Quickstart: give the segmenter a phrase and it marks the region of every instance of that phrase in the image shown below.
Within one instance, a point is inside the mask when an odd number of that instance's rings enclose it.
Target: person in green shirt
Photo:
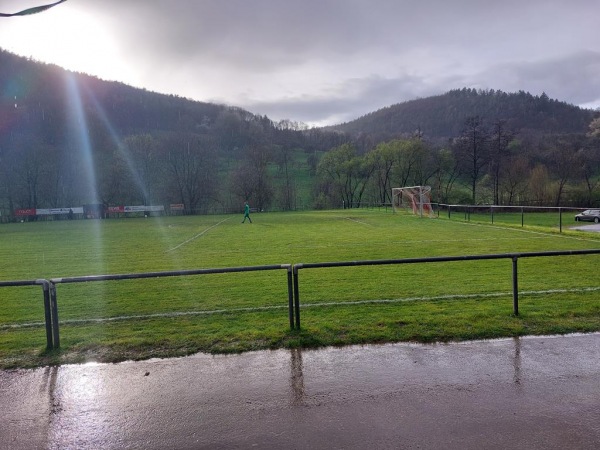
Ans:
[[[243,223],[245,222],[246,218],[248,219],[251,224],[252,222],[252,221],[249,214],[250,214],[250,207],[248,203],[249,202],[245,202],[244,213],[244,218],[242,222]]]

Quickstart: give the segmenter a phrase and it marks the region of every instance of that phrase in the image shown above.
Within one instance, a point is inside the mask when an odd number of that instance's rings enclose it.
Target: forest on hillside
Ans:
[[[370,203],[390,203],[391,187],[411,185],[432,185],[434,202],[593,206],[600,204],[600,177],[599,114],[541,96],[463,89],[384,108],[349,123],[321,129],[307,127],[288,119],[277,122],[236,107],[199,102],[175,96],[160,94],[72,72],[0,51],[0,217],[11,221],[14,210],[22,208],[66,208],[94,203],[106,205],[158,205],[183,204],[186,215],[238,211],[246,199],[258,210],[291,210],[301,208],[355,207]]]
[[[295,209],[298,201],[292,178],[300,165],[307,169],[316,165],[315,155],[344,142],[344,134],[303,129],[301,125],[288,120],[277,123],[239,108],[193,101],[175,96],[159,94],[66,71],[58,67],[39,63],[0,51],[0,84],[4,89],[0,102],[0,212],[5,218],[18,208],[55,208],[97,203],[113,205],[185,204],[185,214],[238,210],[245,199],[250,199],[257,208],[264,209],[276,204],[280,209]]]
[[[584,109],[550,98],[544,92],[539,97],[523,91],[511,93],[493,90],[478,90],[470,88],[463,88],[450,91],[444,94],[405,102],[393,105],[365,115],[350,122],[329,128],[354,135],[367,134],[377,141],[381,141],[396,137],[400,133],[413,133],[418,130],[424,131],[431,139],[446,139],[454,137],[461,133],[468,118],[478,116],[490,122],[504,120],[508,128],[538,134],[562,134],[585,133],[594,115],[593,111]]]
[[[327,152],[320,161],[318,167],[320,199],[324,202],[334,200],[334,204],[356,206],[366,201],[390,205],[392,187],[431,185],[433,202],[442,203],[550,206],[600,206],[600,118],[593,119],[588,126],[588,132],[556,135],[529,133],[509,127],[507,120],[498,119],[491,122],[479,116],[465,118],[461,132],[443,144],[435,143],[416,132],[412,137],[399,138],[378,143],[370,150],[361,154],[359,147],[352,142],[344,144]]]

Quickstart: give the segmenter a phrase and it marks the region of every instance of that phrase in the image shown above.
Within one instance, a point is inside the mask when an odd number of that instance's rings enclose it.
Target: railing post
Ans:
[[[521,206],[521,226],[524,227],[524,208],[525,207]]]
[[[290,265],[287,269],[288,293],[289,320],[290,324],[290,328],[293,329],[294,327],[294,307],[293,298],[294,300],[293,291],[293,285],[292,266]]]
[[[52,320],[50,301],[50,283],[45,280],[36,280],[37,283],[42,285],[44,300],[45,321],[47,344],[46,349],[50,351],[53,347]]]
[[[518,274],[517,265],[518,257],[514,256],[512,259],[512,270],[513,292],[513,312],[516,317],[519,313],[518,308]]]
[[[296,329],[300,330],[300,313],[299,294],[298,271],[298,267],[294,264],[293,270],[294,278],[293,276],[294,288],[294,296],[295,308],[294,306],[295,313],[296,325]]]
[[[559,232],[562,233],[562,208],[559,207]]]
[[[58,315],[57,299],[56,292],[56,285],[50,281],[49,286],[50,294],[51,320],[52,324],[53,344],[53,349],[58,349],[60,346],[59,328]]]

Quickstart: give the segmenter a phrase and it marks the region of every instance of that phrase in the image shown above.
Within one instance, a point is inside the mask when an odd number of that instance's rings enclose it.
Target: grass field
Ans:
[[[519,263],[520,316],[512,315],[511,260],[473,261],[384,266],[369,266],[303,270],[300,274],[302,330],[290,330],[288,317],[287,275],[285,271],[258,272],[97,282],[57,285],[61,338],[60,350],[46,351],[41,287],[0,287],[0,367],[20,367],[92,360],[105,361],[184,355],[199,351],[232,352],[269,348],[407,341],[427,342],[553,333],[600,331],[600,255],[520,259]],[[254,224],[241,224],[241,215],[144,218],[96,221],[63,221],[7,224],[0,227],[0,281],[209,268],[440,256],[600,248],[600,234],[575,231],[556,232],[552,229],[488,225],[442,218],[428,219],[376,210],[253,214]]]
[[[520,208],[516,207],[495,207],[492,215],[488,207],[480,207],[466,212],[464,208],[452,210],[449,215],[447,209],[439,212],[440,216],[453,220],[474,222],[476,223],[536,227],[542,227],[547,230],[554,229],[560,232],[561,224],[564,230],[568,230],[569,226],[574,225],[574,216],[582,209],[570,208],[550,208],[540,213],[539,208],[527,207],[521,212]]]

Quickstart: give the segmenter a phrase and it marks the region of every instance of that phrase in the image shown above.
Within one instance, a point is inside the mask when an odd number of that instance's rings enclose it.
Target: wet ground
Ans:
[[[600,224],[589,224],[585,225],[580,225],[568,227],[571,229],[583,231],[594,232],[600,232]]]
[[[153,449],[176,448],[292,448],[363,449],[367,448],[460,449],[524,448],[529,449],[600,449],[600,333],[559,337],[539,337],[433,345],[401,344],[296,351],[280,350],[225,356],[197,355],[185,358],[113,364],[72,365],[28,370],[0,372],[0,449],[128,448]]]

